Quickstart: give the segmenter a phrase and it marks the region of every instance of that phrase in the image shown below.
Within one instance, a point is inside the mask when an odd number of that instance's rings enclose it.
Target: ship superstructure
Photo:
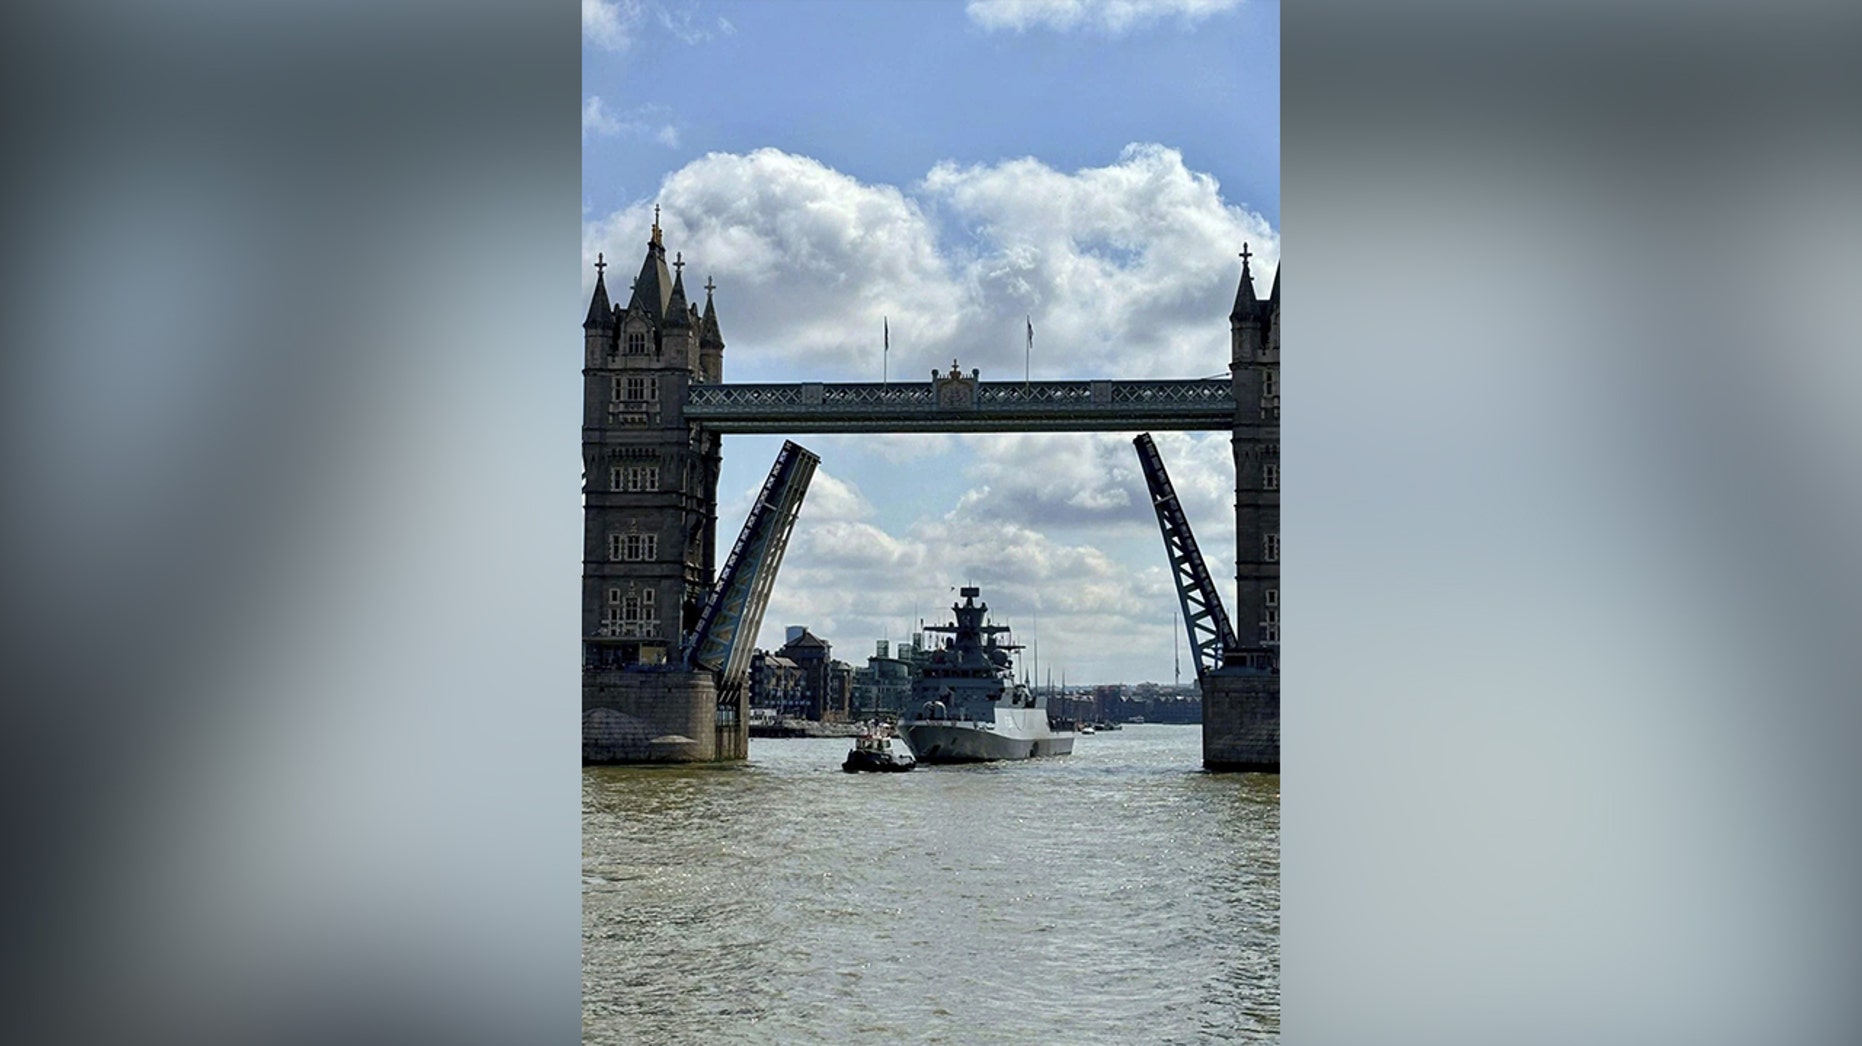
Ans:
[[[925,631],[947,635],[943,643],[934,647],[922,664],[913,688],[913,699],[899,725],[900,734],[918,760],[927,763],[978,762],[1071,754],[1075,734],[1053,730],[1048,721],[1045,698],[1015,680],[1012,654],[1021,648],[1007,639],[1010,628],[986,623],[988,606],[978,601],[979,588],[966,586],[960,590],[961,602],[953,605],[954,624],[927,627]]]

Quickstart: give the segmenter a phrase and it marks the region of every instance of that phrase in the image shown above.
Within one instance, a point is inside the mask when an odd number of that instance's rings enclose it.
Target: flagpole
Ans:
[[[1027,338],[1025,352],[1025,364],[1024,385],[1030,384],[1030,365],[1033,335],[1031,315],[1027,319]]]
[[[882,384],[889,384],[887,366],[889,359],[889,318],[882,317],[884,345],[882,352]]]

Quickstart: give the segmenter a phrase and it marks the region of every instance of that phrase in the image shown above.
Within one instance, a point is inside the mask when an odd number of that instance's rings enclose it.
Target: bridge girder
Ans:
[[[1224,667],[1229,652],[1238,648],[1236,636],[1160,455],[1148,434],[1141,434],[1133,440],[1157,518],[1188,633],[1199,679],[1206,681],[1210,674]]]
[[[1233,428],[1236,408],[1229,379],[1130,381],[1010,382],[795,383],[691,385],[683,410],[685,419],[721,433],[766,434],[861,432],[1117,431],[1160,430],[1225,431]]]

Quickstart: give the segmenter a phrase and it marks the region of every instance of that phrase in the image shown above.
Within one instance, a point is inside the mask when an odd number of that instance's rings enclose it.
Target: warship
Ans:
[[[1011,654],[1021,647],[998,639],[1010,631],[1008,627],[986,624],[987,605],[978,602],[979,588],[966,586],[959,591],[962,602],[953,605],[955,624],[928,627],[924,631],[949,634],[942,645],[931,651],[914,682],[911,703],[899,724],[899,733],[917,760],[926,763],[984,762],[1071,754],[1075,734],[1053,730],[1048,720],[1045,699],[1015,680]]]

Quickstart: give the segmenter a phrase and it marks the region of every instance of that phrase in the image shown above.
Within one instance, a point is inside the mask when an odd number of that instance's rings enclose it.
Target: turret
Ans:
[[[695,328],[698,323],[685,294],[682,277],[683,262],[682,255],[676,255],[674,264],[675,274],[666,302],[664,318],[661,329],[661,342],[665,360],[669,365],[695,370],[699,367]]]
[[[604,271],[607,264],[603,255],[599,253],[595,266],[597,273],[597,281],[584,324],[585,336],[585,366],[594,367],[600,365],[613,341],[615,326],[614,312],[605,286]]]
[[[722,382],[722,356],[725,345],[718,323],[713,298],[715,283],[708,277],[705,286],[707,297],[699,327],[699,342],[701,365],[700,381],[714,384]]]
[[[1236,364],[1252,361],[1259,349],[1261,324],[1261,308],[1253,287],[1250,265],[1251,253],[1245,243],[1241,254],[1243,265],[1240,281],[1231,313],[1231,363]]]

